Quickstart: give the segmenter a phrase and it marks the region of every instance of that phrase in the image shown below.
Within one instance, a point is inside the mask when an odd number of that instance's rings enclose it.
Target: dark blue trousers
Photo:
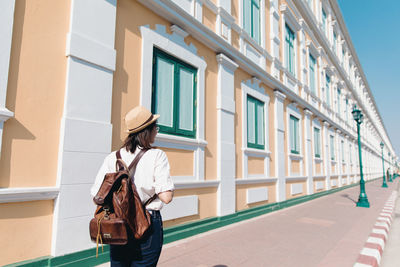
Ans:
[[[150,228],[142,239],[138,240],[134,239],[132,234],[127,244],[122,246],[118,245],[110,245],[110,257],[111,267],[147,267],[156,266],[161,252],[163,241],[163,233],[162,220],[161,215],[159,211],[150,211],[151,215],[151,221],[152,223]]]

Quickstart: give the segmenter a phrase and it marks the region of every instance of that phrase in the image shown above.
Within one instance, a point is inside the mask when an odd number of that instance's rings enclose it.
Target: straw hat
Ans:
[[[160,116],[161,115],[156,114],[152,114],[149,110],[142,106],[137,106],[128,112],[125,116],[125,120],[126,132],[130,134],[131,133],[135,133],[140,131],[148,126],[157,120]]]

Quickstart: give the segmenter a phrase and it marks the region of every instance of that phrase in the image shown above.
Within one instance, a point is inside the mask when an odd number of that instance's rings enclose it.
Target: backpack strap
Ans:
[[[150,198],[143,204],[145,207],[151,203],[151,202],[157,198],[157,194],[155,194]]]
[[[119,149],[116,153],[116,159],[117,157],[116,166],[116,170],[119,171],[120,171],[124,169],[128,170],[128,168],[127,168],[125,163],[123,162],[120,151]]]
[[[130,167],[128,167],[131,174],[132,183],[133,181],[134,183],[134,175],[136,171],[136,168],[138,163],[142,157],[148,150],[149,149],[142,149],[135,158],[129,166]],[[145,207],[158,197],[157,193],[156,195],[155,193],[153,196],[144,203],[144,207]]]
[[[147,149],[142,149],[134,159],[131,164],[130,164],[128,168],[131,175],[132,182],[134,182],[134,177],[136,170],[137,165],[140,160],[144,154],[149,150]]]

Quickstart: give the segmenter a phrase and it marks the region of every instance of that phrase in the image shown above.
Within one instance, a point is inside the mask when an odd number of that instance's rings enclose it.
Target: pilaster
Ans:
[[[284,139],[285,133],[285,128],[284,124],[286,120],[284,116],[284,101],[286,97],[284,94],[277,90],[275,90],[274,93],[275,100],[274,111],[275,116],[274,120],[275,142],[275,169],[277,181],[277,202],[282,201],[286,199],[286,181],[285,164],[285,160],[286,160],[284,147],[285,147]]]
[[[310,194],[309,195],[314,193],[313,178],[313,161],[312,140],[312,126],[311,119],[312,113],[310,110],[306,109],[304,111],[305,117],[304,121],[305,137],[305,162],[306,166],[307,186],[307,194]]]
[[[116,15],[116,0],[90,0],[86,1],[72,0],[70,12],[70,26],[66,45],[67,67],[64,109],[61,122],[57,180],[56,184],[60,189],[60,193],[55,202],[53,221],[53,229],[51,255],[56,256],[75,252],[95,246],[88,236],[87,228],[95,207],[92,203],[89,192],[99,167],[111,149],[112,135],[111,115],[113,75],[115,68],[116,52],[114,48]],[[71,247],[71,237],[75,238]]]
[[[217,178],[220,182],[217,194],[217,215],[222,216],[234,213],[236,207],[235,176],[235,145],[234,134],[235,112],[234,85],[234,72],[238,66],[238,65],[223,54],[217,54],[218,70],[217,103],[217,174]]]
[[[10,0],[8,1],[0,1],[0,34],[1,38],[0,47],[0,154],[1,156],[2,137],[4,124],[9,118],[14,116],[14,113],[10,111],[6,108],[6,97],[8,81],[9,67],[11,52],[12,39],[14,16],[15,0]]]
[[[330,126],[328,122],[324,121],[323,124],[323,142],[325,154],[324,157],[324,166],[326,177],[326,190],[329,190],[331,187],[330,177],[331,175],[331,167],[330,156],[329,151],[330,153],[329,142],[329,128]]]

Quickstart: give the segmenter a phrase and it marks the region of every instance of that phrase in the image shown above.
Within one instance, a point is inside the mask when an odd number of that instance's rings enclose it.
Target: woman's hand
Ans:
[[[164,192],[160,192],[158,195],[159,199],[164,203],[167,204],[171,202],[173,198],[173,193],[174,195],[173,191],[166,191]]]

